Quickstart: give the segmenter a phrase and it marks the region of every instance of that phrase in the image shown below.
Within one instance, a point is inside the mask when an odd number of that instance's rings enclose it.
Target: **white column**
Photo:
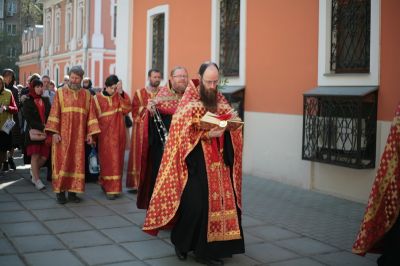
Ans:
[[[72,18],[73,24],[72,29],[71,29],[73,33],[72,38],[70,42],[70,51],[72,51],[76,50],[77,42],[77,0],[74,0],[72,8],[72,12],[73,16]]]
[[[51,28],[50,40],[49,49],[49,54],[50,56],[53,55],[54,47],[53,48],[54,40],[54,24],[55,10],[54,6],[51,6],[51,16],[50,20]],[[51,69],[50,72],[51,74]]]
[[[94,32],[92,36],[92,47],[95,48],[104,48],[104,37],[101,31],[102,13],[102,1],[100,0],[95,0],[94,7]]]
[[[118,77],[122,80],[125,91],[130,95],[131,94],[132,78],[131,54],[132,49],[132,45],[133,13],[133,4],[131,0],[118,0],[117,11],[117,24],[116,47],[116,73]]]

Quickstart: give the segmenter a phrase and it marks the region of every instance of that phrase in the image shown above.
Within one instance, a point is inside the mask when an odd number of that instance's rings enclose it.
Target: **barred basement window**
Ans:
[[[163,79],[164,76],[164,40],[165,20],[165,16],[164,14],[160,14],[153,17],[152,43],[152,68],[155,68],[161,71],[161,75]]]
[[[318,87],[308,92],[304,93],[303,110],[303,134],[302,159],[306,160],[337,165],[359,169],[375,168],[376,146],[376,136],[378,93],[378,87],[374,86],[336,87],[326,87]]]
[[[371,14],[371,0],[332,0],[332,19],[331,42],[331,70],[335,73],[369,73],[370,69],[370,36]]]
[[[239,77],[239,56],[240,48],[239,50],[240,30],[240,0],[220,0],[220,45],[219,58],[220,68],[223,76],[228,77]]]

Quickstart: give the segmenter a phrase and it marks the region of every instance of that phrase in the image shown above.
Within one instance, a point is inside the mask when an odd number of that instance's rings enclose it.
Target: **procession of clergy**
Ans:
[[[99,167],[99,183],[109,200],[116,199],[122,192],[122,181],[128,114],[132,111],[132,132],[126,186],[130,190],[137,192],[137,208],[148,209],[142,230],[154,235],[161,229],[170,229],[172,242],[178,259],[186,260],[188,252],[193,251],[197,262],[209,265],[222,265],[225,257],[244,252],[244,241],[241,223],[242,141],[242,123],[226,123],[231,119],[239,120],[237,113],[218,90],[219,78],[219,69],[215,63],[207,62],[200,65],[197,78],[190,80],[186,69],[180,65],[172,69],[167,86],[160,86],[162,72],[152,68],[148,72],[148,86],[136,91],[131,100],[117,76],[111,75],[106,80],[104,90],[93,96],[88,90],[80,89],[84,73],[80,66],[74,66],[70,70],[68,83],[56,92],[53,103],[43,126],[47,136],[46,140],[32,142],[41,145],[51,142],[52,184],[58,203],[64,204],[68,202],[79,203],[82,199],[76,195],[85,191],[85,146],[97,147]],[[211,112],[221,123],[217,125],[200,121],[207,112]],[[32,95],[39,94],[31,87]]]
[[[163,76],[158,69],[149,69],[148,74],[148,86],[135,91],[132,100],[123,89],[122,83],[116,75],[107,76],[104,89],[96,93],[91,89],[90,80],[84,78],[84,70],[78,65],[70,69],[69,76],[58,90],[45,91],[48,76],[31,75],[27,88],[16,94],[13,86],[14,71],[6,69],[0,77],[0,138],[1,163],[12,146],[12,130],[17,131],[13,121],[18,119],[17,112],[21,107],[26,130],[24,134],[25,142],[24,155],[31,160],[31,181],[38,190],[46,189],[39,176],[39,170],[45,163],[51,161],[50,169],[52,185],[58,204],[79,203],[82,199],[76,194],[84,193],[87,173],[99,173],[98,183],[109,200],[115,200],[122,192],[124,156],[130,127],[132,131],[131,137],[126,186],[131,191],[137,193],[137,208],[147,210],[142,230],[156,236],[159,230],[169,230],[178,260],[186,260],[188,252],[193,252],[196,262],[208,265],[224,265],[223,259],[245,252],[242,225],[242,171],[243,123],[238,115],[218,89],[220,79],[218,66],[212,62],[206,62],[200,65],[196,79],[189,79],[187,68],[178,65],[172,69],[168,82],[165,86],[159,86]],[[400,104],[396,112],[359,233],[353,246],[353,252],[360,255],[372,252],[384,254],[378,259],[378,265],[400,265],[400,219],[400,182]],[[128,115],[132,111],[132,121]]]

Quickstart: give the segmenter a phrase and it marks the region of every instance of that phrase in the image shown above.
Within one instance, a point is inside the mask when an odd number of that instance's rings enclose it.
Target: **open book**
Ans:
[[[217,126],[223,128],[227,127],[227,129],[232,130],[234,130],[238,128],[245,123],[239,118],[240,117],[234,116],[230,113],[222,115],[217,115],[213,113],[209,112],[207,112],[200,120],[200,127],[204,129],[210,129]]]

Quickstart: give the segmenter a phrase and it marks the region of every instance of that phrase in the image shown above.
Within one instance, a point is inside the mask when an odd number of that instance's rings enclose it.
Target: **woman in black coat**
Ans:
[[[37,130],[45,136],[44,130],[50,111],[51,105],[48,97],[42,97],[43,91],[43,82],[39,79],[33,79],[29,85],[29,98],[26,99],[23,104],[23,114],[26,120],[27,126],[27,131],[25,136],[26,150],[27,155],[31,157],[31,168],[32,182],[39,191],[45,188],[39,176],[40,167],[44,165],[49,156],[51,139],[50,137],[40,141],[31,139],[29,131],[33,129]]]

